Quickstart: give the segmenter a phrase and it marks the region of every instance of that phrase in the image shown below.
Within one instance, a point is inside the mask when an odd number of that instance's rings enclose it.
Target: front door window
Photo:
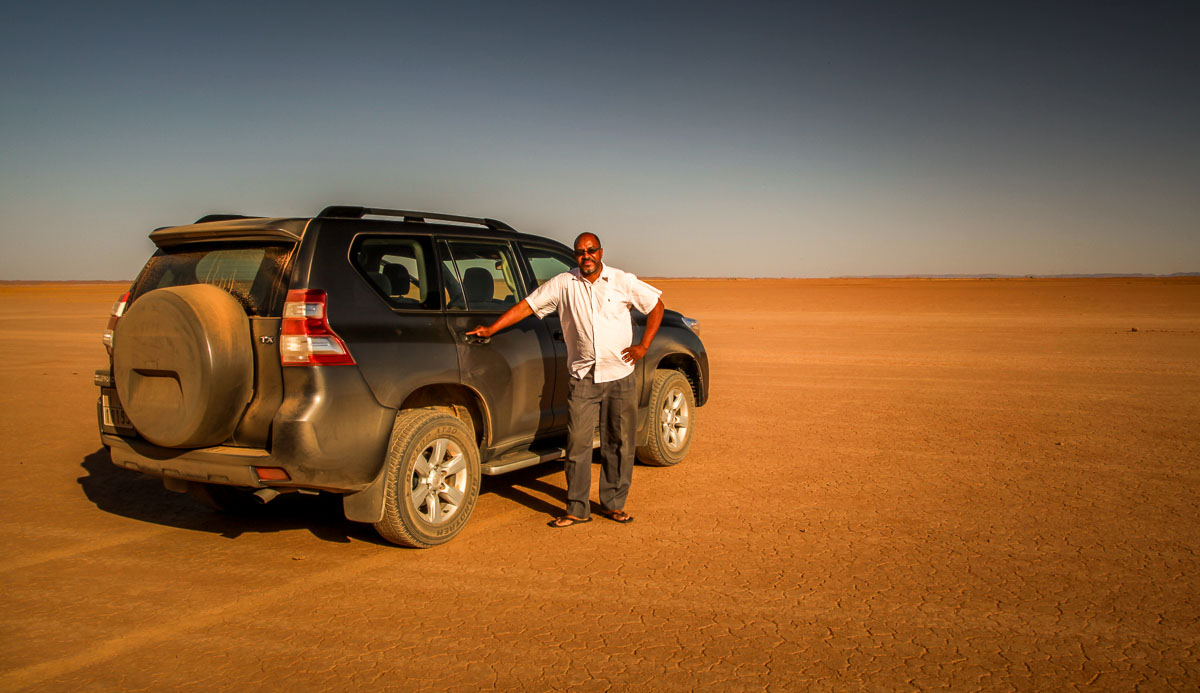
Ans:
[[[448,241],[449,253],[443,260],[443,275],[448,277],[446,290],[448,310],[500,313],[512,306],[525,295],[518,280],[518,275],[511,251],[507,244],[475,241]]]

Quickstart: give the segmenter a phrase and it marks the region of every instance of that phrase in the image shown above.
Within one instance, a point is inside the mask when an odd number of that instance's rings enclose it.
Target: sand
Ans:
[[[253,519],[214,515],[147,478],[113,467],[97,438],[92,370],[106,363],[100,337],[119,284],[0,284],[0,447],[5,478],[0,495],[0,690],[263,689],[529,690],[864,689],[1193,689],[1200,685],[1200,279],[1069,280],[657,280],[668,306],[700,320],[712,363],[712,399],[700,412],[692,456],[675,468],[637,467],[629,507],[637,520],[627,526],[601,520],[564,531],[544,527],[564,498],[562,469],[554,464],[486,480],[475,515],[465,532],[445,547],[419,552],[382,545],[369,526],[346,522],[335,500],[284,496]]]

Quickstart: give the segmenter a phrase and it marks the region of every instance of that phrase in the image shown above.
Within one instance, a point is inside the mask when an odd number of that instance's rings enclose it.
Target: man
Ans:
[[[591,521],[589,497],[593,433],[599,416],[603,465],[599,491],[602,516],[622,524],[634,520],[624,509],[631,482],[634,461],[637,400],[634,364],[644,356],[660,326],[665,307],[659,298],[661,292],[631,274],[603,264],[603,250],[596,234],[582,233],[573,243],[577,268],[550,278],[522,301],[507,310],[490,326],[478,326],[467,333],[486,338],[534,314],[541,318],[556,311],[560,314],[568,356],[569,382],[569,428],[568,457],[565,467],[567,479],[567,514],[550,522],[550,527],[563,528]],[[648,315],[641,343],[632,345],[631,306]]]

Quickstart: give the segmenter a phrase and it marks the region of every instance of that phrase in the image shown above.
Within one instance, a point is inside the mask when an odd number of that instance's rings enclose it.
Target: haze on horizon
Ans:
[[[329,204],[360,204],[494,217],[567,243],[582,230],[600,233],[612,264],[647,276],[820,277],[849,275],[1175,273],[1200,271],[1200,6],[1191,2],[969,3],[622,3],[308,3],[176,4],[170,3],[64,4],[24,3],[8,7],[0,31],[0,159],[0,279],[132,279],[152,249],[148,232],[215,212],[307,217]]]

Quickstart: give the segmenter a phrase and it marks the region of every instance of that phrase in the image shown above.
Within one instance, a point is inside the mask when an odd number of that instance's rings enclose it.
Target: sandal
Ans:
[[[558,517],[548,523],[548,526],[554,528],[565,528],[580,524],[584,524],[592,521],[591,517],[583,519],[567,515],[565,516]]]
[[[600,510],[599,514],[612,521],[623,524],[632,522],[635,518],[623,510]]]

